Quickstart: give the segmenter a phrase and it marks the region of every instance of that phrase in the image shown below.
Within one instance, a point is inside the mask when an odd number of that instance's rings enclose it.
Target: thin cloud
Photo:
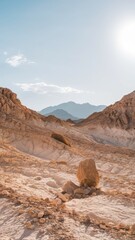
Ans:
[[[11,66],[14,67],[18,67],[19,65],[26,64],[32,64],[36,62],[34,62],[29,60],[22,54],[19,54],[12,56],[6,59],[5,62]]]
[[[70,87],[62,87],[57,85],[51,84],[46,84],[45,82],[42,82],[38,83],[16,83],[16,85],[20,87],[23,91],[30,91],[36,93],[42,94],[51,93],[59,93],[63,94],[74,93],[78,94],[84,92],[84,91],[74,88]]]

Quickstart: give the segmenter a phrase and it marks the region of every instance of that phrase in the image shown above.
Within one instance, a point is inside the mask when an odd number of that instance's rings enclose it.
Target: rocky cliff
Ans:
[[[125,96],[119,101],[112,105],[111,105],[101,112],[97,113],[95,113],[80,123],[80,125],[91,124],[104,126],[108,126],[110,128],[116,127],[117,128],[129,130],[127,129],[135,129],[135,91],[133,91],[133,92]]]

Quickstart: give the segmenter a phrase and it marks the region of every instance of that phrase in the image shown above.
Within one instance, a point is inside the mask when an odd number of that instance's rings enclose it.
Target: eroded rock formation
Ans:
[[[98,113],[95,113],[90,116],[79,124],[78,125],[82,126],[86,124],[91,124],[98,125],[107,126],[110,128],[116,127],[122,129],[135,129],[135,91],[133,91],[133,92],[125,96],[119,101],[112,105],[106,108],[102,111]]]
[[[99,143],[108,144],[110,145],[127,147],[133,149],[135,149],[135,91],[133,91],[133,92],[125,96],[119,101],[112,105],[111,105],[101,112],[93,114],[86,119],[80,123],[78,124],[78,128],[82,130],[90,138],[92,137],[93,139]]]

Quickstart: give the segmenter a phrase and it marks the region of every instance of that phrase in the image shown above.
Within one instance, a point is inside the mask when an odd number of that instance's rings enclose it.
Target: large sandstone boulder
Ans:
[[[81,186],[85,186],[84,185],[91,187],[93,186],[94,187],[98,184],[99,180],[99,175],[97,170],[96,167],[94,160],[90,159],[86,159],[86,160],[80,162],[77,173],[77,176]]]

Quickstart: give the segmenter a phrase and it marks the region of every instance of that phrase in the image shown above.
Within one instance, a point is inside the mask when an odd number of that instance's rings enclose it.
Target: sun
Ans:
[[[131,18],[133,19],[128,19],[124,21],[121,22],[118,27],[116,33],[116,39],[117,47],[121,53],[123,53],[125,56],[135,58],[135,18]]]

